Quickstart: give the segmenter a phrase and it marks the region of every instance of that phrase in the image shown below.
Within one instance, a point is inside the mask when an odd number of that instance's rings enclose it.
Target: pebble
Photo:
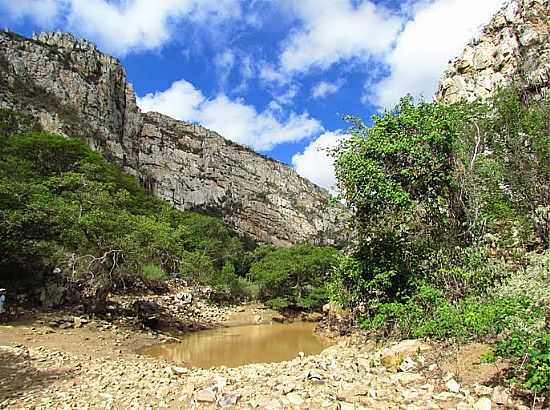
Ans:
[[[203,402],[214,403],[216,400],[216,392],[211,388],[207,388],[209,389],[205,389],[199,390],[196,394],[196,398],[197,402]]]

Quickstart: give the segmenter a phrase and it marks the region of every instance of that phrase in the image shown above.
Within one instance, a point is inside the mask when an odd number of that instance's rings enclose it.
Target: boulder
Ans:
[[[42,305],[47,308],[53,308],[61,306],[65,301],[65,296],[67,292],[67,288],[65,286],[55,283],[49,283],[41,290],[40,295],[40,301]]]
[[[203,389],[198,391],[195,396],[197,402],[210,403],[215,403],[216,401],[216,392],[211,388],[206,388],[208,389]]]

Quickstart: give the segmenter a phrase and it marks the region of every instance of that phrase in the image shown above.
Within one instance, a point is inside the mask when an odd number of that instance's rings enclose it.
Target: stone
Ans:
[[[175,366],[171,368],[172,372],[177,375],[184,375],[188,373],[189,373],[189,369],[183,367],[179,367]]]
[[[474,404],[474,410],[491,410],[492,408],[492,403],[490,399],[485,397],[481,398]]]
[[[305,316],[305,320],[309,322],[318,322],[322,320],[324,316],[322,313],[317,312],[314,312],[310,313]]]
[[[497,404],[502,405],[507,405],[509,400],[510,400],[510,396],[508,392],[505,388],[498,386],[493,389],[492,397],[492,401]]]
[[[67,293],[67,289],[62,285],[55,283],[48,283],[45,287],[41,289],[40,296],[40,301],[44,307],[49,308],[53,308],[61,306],[65,300],[65,296]],[[0,95],[0,108],[1,106],[1,93]]]
[[[275,388],[280,391],[285,395],[292,392],[296,389],[296,384],[291,382],[287,382],[280,385]]]
[[[424,377],[419,374],[415,373],[407,372],[400,372],[392,376],[392,380],[399,382],[402,386],[406,386],[410,384],[417,383],[418,383],[424,380]]]
[[[390,350],[394,352],[400,353],[405,356],[412,356],[419,353],[427,351],[431,349],[431,347],[425,343],[419,340],[413,339],[404,340],[390,347]]]
[[[323,380],[323,376],[318,372],[315,370],[310,370],[307,372],[306,379],[315,381],[319,381]]]
[[[304,403],[304,399],[297,393],[290,393],[286,395],[287,400],[293,405],[296,406],[300,406]]]
[[[222,408],[227,408],[236,406],[239,399],[240,399],[240,395],[238,394],[224,394],[218,401],[218,405]]]
[[[185,304],[191,304],[193,300],[193,296],[191,293],[183,292],[182,293],[178,293],[176,296],[176,298],[180,303]]]
[[[380,361],[383,366],[389,370],[394,370],[394,371],[398,369],[402,363],[404,359],[402,353],[396,352],[390,350],[385,352],[381,356]]]
[[[203,389],[196,392],[195,397],[196,401],[199,402],[213,403],[216,402],[216,393],[213,388],[209,388],[207,389]]]
[[[460,391],[460,385],[453,379],[451,379],[447,381],[445,385],[448,390],[453,393],[459,393]]]

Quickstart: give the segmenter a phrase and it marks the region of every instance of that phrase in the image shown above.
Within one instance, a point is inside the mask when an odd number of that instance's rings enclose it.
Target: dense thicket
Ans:
[[[296,246],[294,257],[272,250],[267,261],[262,261],[263,251],[254,251],[254,245],[241,239],[226,227],[220,219],[196,213],[177,211],[166,202],[148,195],[136,179],[123,173],[117,166],[111,164],[81,141],[33,130],[32,122],[23,116],[7,111],[0,111],[0,272],[3,280],[39,282],[44,274],[58,268],[71,280],[77,281],[92,289],[105,289],[164,280],[171,274],[214,287],[227,297],[257,297],[259,287],[264,287],[264,267],[280,258],[286,268],[270,274],[272,279],[285,283],[304,276],[304,282],[296,291],[303,296],[319,292],[318,304],[327,299],[320,287],[324,287],[324,281],[315,279],[316,275],[322,277],[331,269],[324,254],[325,248]],[[292,296],[287,300],[287,288],[281,287],[267,294],[262,291],[261,298],[283,298],[288,305],[301,304]],[[312,264],[310,271],[301,258],[306,255]],[[254,275],[248,275],[252,266]]]
[[[422,102],[415,104],[411,98],[404,98],[394,110],[374,117],[371,128],[353,118],[352,137],[336,151],[336,168],[339,187],[346,202],[354,210],[358,239],[351,254],[341,258],[332,278],[333,297],[362,313],[360,323],[371,332],[418,337],[459,337],[463,338],[514,334],[523,343],[514,353],[524,355],[530,351],[532,374],[527,376],[527,385],[536,392],[547,392],[550,379],[550,355],[548,351],[550,286],[548,250],[550,227],[550,99],[523,103],[515,90],[502,90],[491,101],[446,105],[436,102]],[[542,292],[525,291],[538,287]],[[541,254],[527,254],[534,250]]]

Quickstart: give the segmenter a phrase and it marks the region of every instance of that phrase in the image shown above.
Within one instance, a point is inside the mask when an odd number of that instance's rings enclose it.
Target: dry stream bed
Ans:
[[[456,349],[452,346],[432,345],[417,341],[407,341],[396,344],[378,345],[357,335],[329,340],[314,335],[312,323],[268,324],[269,313],[258,307],[234,307],[232,311],[209,313],[214,324],[216,316],[224,318],[217,323],[241,326],[185,334],[177,344],[170,336],[135,329],[124,324],[94,320],[84,323],[78,319],[72,326],[50,327],[59,314],[36,313],[29,320],[0,327],[0,409],[184,409],[205,408],[284,409],[465,409],[529,408],[513,398],[508,390],[498,386],[498,378],[507,363],[481,364],[479,358],[487,347],[475,344]],[[247,318],[251,319],[257,324],[246,326]]]

